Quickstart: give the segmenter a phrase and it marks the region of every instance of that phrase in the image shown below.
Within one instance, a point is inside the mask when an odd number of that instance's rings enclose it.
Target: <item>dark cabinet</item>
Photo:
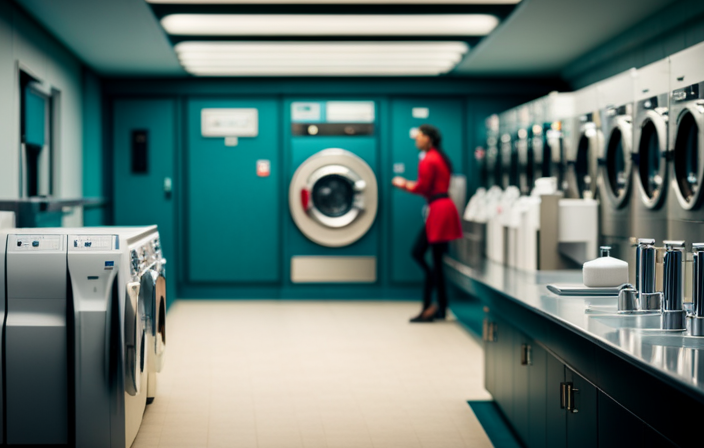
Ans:
[[[566,425],[567,418],[563,403],[564,399],[565,365],[546,351],[546,446],[553,448],[563,448],[567,446]]]
[[[570,448],[592,448],[597,446],[597,389],[585,379],[569,368],[565,368],[565,380],[563,393],[565,402],[563,403],[567,417],[567,446]]]
[[[651,448],[660,447],[665,448],[677,446],[601,391],[597,391],[598,410],[597,414],[598,436],[598,447],[603,448],[619,448],[625,446],[634,446]]]
[[[529,407],[531,391],[529,385],[529,377],[531,372],[530,359],[530,346],[528,338],[518,332],[513,332],[512,363],[513,378],[512,388],[513,392],[512,423],[516,432],[522,440],[527,442],[529,429]]]
[[[547,447],[547,361],[549,355],[545,349],[531,341],[527,347],[528,359],[528,393],[527,420],[528,428],[526,437],[524,438],[525,444],[530,448]]]

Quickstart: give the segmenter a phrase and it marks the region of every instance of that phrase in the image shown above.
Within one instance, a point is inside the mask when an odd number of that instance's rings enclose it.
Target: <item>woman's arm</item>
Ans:
[[[416,182],[408,181],[406,182],[405,189],[410,192],[415,194],[424,195],[430,194],[431,188],[433,181],[435,171],[431,161],[426,158],[419,163],[418,172],[418,179]]]

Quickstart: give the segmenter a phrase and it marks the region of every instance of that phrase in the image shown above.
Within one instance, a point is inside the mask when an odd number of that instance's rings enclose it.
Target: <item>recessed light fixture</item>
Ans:
[[[322,0],[223,0],[145,0],[149,3],[160,4],[261,4],[364,4],[431,4],[435,5],[439,4],[448,5],[471,5],[475,4],[484,5],[509,4],[518,4],[521,0]]]
[[[437,75],[451,71],[469,49],[464,42],[182,42],[175,46],[180,62],[189,73],[201,76],[378,76]]]
[[[499,23],[499,19],[495,16],[487,14],[387,15],[371,15],[255,14],[172,14],[164,17],[161,21],[163,27],[169,34],[177,35],[228,36],[483,36],[491,32]]]

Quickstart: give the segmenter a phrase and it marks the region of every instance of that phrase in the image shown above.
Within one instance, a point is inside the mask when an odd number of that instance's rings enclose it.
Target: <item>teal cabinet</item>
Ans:
[[[516,331],[514,333],[514,343],[512,352],[513,382],[513,407],[512,411],[513,417],[514,427],[520,438],[525,441],[528,440],[529,428],[529,410],[530,398],[529,379],[531,371],[530,360],[530,342],[526,336]]]
[[[167,296],[170,304],[176,299],[176,280],[179,269],[179,260],[176,242],[175,205],[179,184],[175,174],[177,114],[177,103],[170,99],[121,99],[114,102],[113,113],[113,161],[114,195],[113,204],[114,224],[120,226],[149,225],[158,225],[164,254],[168,261],[167,268]]]
[[[189,281],[194,283],[237,284],[267,284],[280,282],[281,260],[281,213],[285,208],[282,198],[281,166],[280,141],[281,122],[279,102],[274,98],[250,98],[246,99],[190,99],[187,104],[187,138],[185,171],[187,178],[186,219],[188,266],[187,273]],[[233,108],[256,109],[258,113],[258,135],[251,137],[239,137],[236,142],[225,142],[225,138],[204,136],[201,127],[201,111],[207,108]],[[270,170],[267,176],[258,175],[257,164],[267,164]]]
[[[464,166],[464,111],[462,102],[455,100],[431,100],[420,98],[416,99],[395,99],[391,101],[391,136],[390,167],[392,172],[380,177],[390,179],[397,174],[412,180],[417,179],[417,168],[419,160],[419,153],[411,136],[411,130],[425,123],[435,125],[443,135],[443,148],[452,161],[455,173],[462,173]],[[391,219],[390,248],[391,280],[396,283],[415,283],[423,278],[423,273],[410,256],[413,245],[424,224],[422,213],[425,202],[423,198],[393,188],[390,199]]]

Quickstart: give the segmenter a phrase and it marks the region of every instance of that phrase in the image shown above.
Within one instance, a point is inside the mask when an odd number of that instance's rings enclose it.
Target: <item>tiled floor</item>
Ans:
[[[453,321],[430,324],[407,324],[407,318],[418,311],[418,303],[391,302],[206,301],[178,301],[167,316],[167,360],[155,402],[148,407],[142,427],[133,447],[355,447],[426,447],[439,448],[492,446],[485,433],[467,404],[467,400],[491,399],[483,387],[483,361],[480,344]]]

